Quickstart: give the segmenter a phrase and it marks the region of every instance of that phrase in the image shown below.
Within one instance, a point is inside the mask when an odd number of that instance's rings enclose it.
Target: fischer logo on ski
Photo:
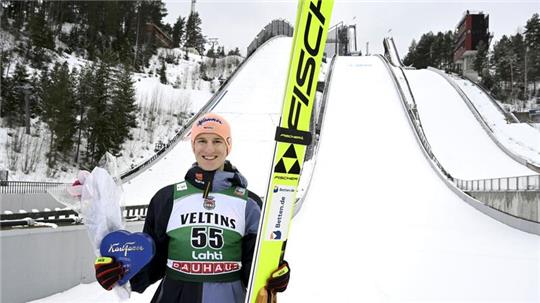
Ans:
[[[309,129],[316,88],[317,80],[326,42],[327,33],[333,5],[333,0],[299,0],[297,16],[287,80],[281,115],[280,124],[276,130],[275,139],[276,143],[271,174],[261,217],[257,240],[246,303],[256,303],[258,293],[264,286],[273,271],[278,268],[282,260],[289,231],[298,184],[301,174],[307,146],[312,143],[312,136]]]

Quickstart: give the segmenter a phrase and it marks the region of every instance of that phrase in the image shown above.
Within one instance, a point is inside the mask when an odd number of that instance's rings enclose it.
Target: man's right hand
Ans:
[[[122,264],[113,258],[109,257],[98,257],[95,262],[95,266],[96,278],[99,283],[103,288],[107,290],[111,290],[118,281],[124,276],[125,270]]]

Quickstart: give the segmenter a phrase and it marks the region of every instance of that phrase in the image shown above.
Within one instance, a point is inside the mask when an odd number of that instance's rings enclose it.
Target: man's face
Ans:
[[[204,133],[197,136],[192,146],[195,157],[198,164],[202,169],[207,171],[222,170],[227,156],[227,146],[224,139],[217,135],[213,134],[204,134]]]

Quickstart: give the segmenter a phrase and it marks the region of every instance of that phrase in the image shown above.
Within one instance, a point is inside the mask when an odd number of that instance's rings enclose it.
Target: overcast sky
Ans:
[[[385,36],[393,36],[401,57],[404,57],[412,40],[418,40],[423,33],[454,30],[466,10],[481,11],[490,16],[490,30],[494,35],[494,40],[499,40],[501,36],[515,34],[519,29],[523,30],[527,20],[535,13],[540,13],[540,1],[446,1],[442,2],[426,1],[397,1],[335,0],[331,26],[341,21],[347,24],[356,24],[358,48],[364,53],[368,41],[370,53],[382,53],[382,41]],[[224,46],[228,50],[238,46],[244,55],[246,48],[260,30],[273,19],[285,19],[294,25],[297,1],[285,0],[197,0],[196,8],[202,20],[202,29],[205,36],[219,39],[219,44]],[[191,1],[181,0],[164,0],[169,14],[163,22],[174,24],[179,16],[186,16],[190,13]]]

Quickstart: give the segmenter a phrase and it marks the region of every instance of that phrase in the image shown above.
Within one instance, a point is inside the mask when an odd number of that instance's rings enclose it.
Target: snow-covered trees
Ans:
[[[444,32],[439,32],[435,35],[431,32],[423,34],[417,43],[414,39],[409,48],[409,52],[404,58],[403,63],[406,65],[411,65],[417,68],[426,68],[427,66],[431,66],[444,69],[451,69],[453,58],[453,53],[454,33],[450,31]]]
[[[62,64],[56,63],[48,78],[48,81],[41,81],[45,85],[42,89],[41,105],[42,119],[48,126],[50,132],[49,151],[47,156],[49,167],[54,167],[58,158],[70,151],[73,144],[73,136],[75,132],[76,120],[75,88],[74,86],[73,77],[70,73],[67,63]]]
[[[87,144],[86,161],[88,164],[95,165],[106,151],[115,153],[119,153],[121,149],[121,145],[130,137],[130,132],[131,128],[136,127],[135,116],[136,112],[135,99],[135,92],[133,86],[133,82],[129,71],[124,65],[118,71],[113,71],[110,66],[102,62],[97,67],[95,73],[92,77],[94,81],[91,89],[92,93],[88,100],[86,100],[88,108],[85,125]]]
[[[25,123],[25,114],[26,106],[31,104],[26,104],[26,102],[30,102],[29,98],[32,93],[32,86],[29,81],[29,76],[24,65],[20,64],[17,64],[12,78],[5,78],[2,84],[3,85],[3,99],[1,111],[2,111],[0,116],[4,118],[8,127],[12,127],[23,126]]]
[[[184,37],[184,35],[186,28],[185,22],[185,18],[179,16],[176,23],[175,23],[173,27],[172,32],[173,47],[180,47]]]
[[[527,22],[525,28],[525,52],[527,68],[526,70],[527,74],[527,80],[533,83],[533,87],[532,92],[534,93],[538,89],[536,84],[540,79],[540,17],[538,13],[535,13]],[[528,89],[528,96],[532,95],[530,89]]]
[[[474,62],[474,68],[479,74],[483,85],[492,91],[495,97],[502,101],[514,103],[527,100],[540,95],[538,84],[540,80],[540,15],[536,12],[526,23],[524,31],[511,35],[504,35],[497,41],[493,41],[490,46],[483,43],[478,44],[476,58]],[[454,44],[452,32],[434,34],[430,32],[421,36],[418,42],[413,40],[404,59],[404,64],[420,68],[431,66],[447,70],[453,70],[452,57]]]
[[[202,22],[197,12],[193,12],[189,17],[186,26],[186,38],[185,47],[190,48],[194,48],[200,53],[198,54],[203,54],[205,49],[204,44],[205,44],[205,40],[203,36],[201,26],[200,28]]]

